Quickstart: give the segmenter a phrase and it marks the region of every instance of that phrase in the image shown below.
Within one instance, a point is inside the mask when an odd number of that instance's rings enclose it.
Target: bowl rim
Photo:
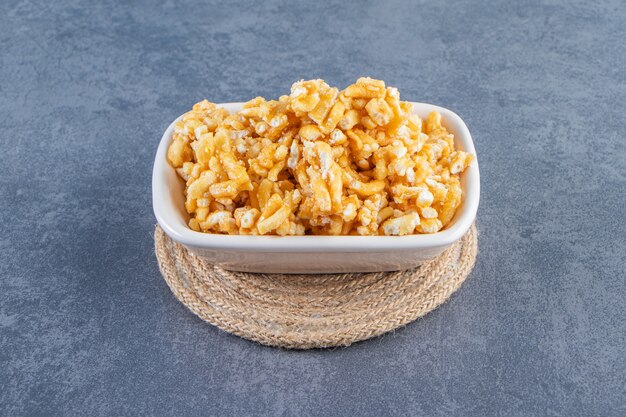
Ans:
[[[383,252],[446,247],[458,240],[468,231],[475,219],[480,199],[480,177],[477,156],[472,137],[464,121],[454,112],[446,108],[427,103],[411,102],[414,106],[414,112],[424,114],[433,110],[440,112],[443,122],[456,131],[455,141],[461,144],[464,150],[476,156],[465,172],[465,187],[463,191],[464,201],[452,224],[445,229],[433,234],[416,234],[401,236],[334,236],[316,235],[294,236],[262,236],[213,234],[193,231],[184,222],[182,226],[172,213],[179,211],[173,204],[172,198],[165,198],[169,192],[166,179],[167,170],[174,170],[167,161],[166,154],[176,123],[181,119],[182,115],[172,122],[163,134],[156,153],[152,176],[152,192],[153,210],[158,223],[168,236],[186,246],[198,249],[219,250],[231,250],[261,252]],[[231,103],[218,103],[218,106],[233,112],[242,106],[241,101]]]

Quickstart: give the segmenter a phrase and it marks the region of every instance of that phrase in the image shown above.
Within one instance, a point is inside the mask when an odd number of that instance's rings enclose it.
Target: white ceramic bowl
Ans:
[[[434,257],[461,238],[468,230],[475,218],[479,202],[479,191],[480,187],[478,163],[475,159],[462,176],[463,201],[450,225],[438,233],[400,236],[248,236],[210,234],[193,231],[186,225],[189,218],[184,208],[184,183],[167,161],[166,154],[177,119],[166,129],[158,148],[154,165],[152,183],[154,212],[158,222],[167,235],[197,255],[228,270],[270,273],[312,273],[384,271],[410,268]],[[415,112],[424,119],[431,110],[440,111],[443,125],[455,136],[455,144],[457,148],[476,154],[469,130],[461,118],[448,109],[425,103],[413,103]],[[240,110],[243,103],[227,103],[219,105],[232,112]]]

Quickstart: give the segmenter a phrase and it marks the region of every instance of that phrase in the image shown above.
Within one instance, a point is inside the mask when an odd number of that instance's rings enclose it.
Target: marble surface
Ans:
[[[626,121],[626,7],[622,1],[418,2],[258,2],[100,2],[0,1],[0,185],[0,416],[238,415],[607,416],[625,416],[625,351]],[[152,160],[160,136],[171,120],[205,97],[215,101],[242,101],[258,95],[277,98],[297,79],[320,77],[342,88],[362,74],[380,78],[399,88],[405,99],[439,104],[457,111],[474,135],[482,171],[482,198],[478,216],[480,254],[474,273],[458,293],[437,311],[397,332],[345,349],[299,352],[266,348],[218,331],[194,316],[175,300],[159,274],[153,253],[150,179]]]

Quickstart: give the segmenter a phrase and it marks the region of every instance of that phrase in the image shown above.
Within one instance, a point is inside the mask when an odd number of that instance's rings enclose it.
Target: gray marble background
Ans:
[[[100,2],[0,1],[0,225],[0,416],[276,415],[559,416],[625,416],[625,377],[626,149],[626,5],[621,1],[527,1],[485,4],[481,2],[284,2],[274,0],[245,4],[229,2]],[[470,279],[447,304],[401,331],[345,349],[299,352],[266,348],[206,326],[175,300],[158,273],[152,242],[151,166],[157,144],[168,123],[198,100],[239,101],[257,96],[278,97],[297,79],[320,77],[342,88],[363,74],[383,79],[400,89],[404,99],[429,102],[451,108],[464,118],[474,136],[482,171],[482,198],[479,212],[480,256]]]

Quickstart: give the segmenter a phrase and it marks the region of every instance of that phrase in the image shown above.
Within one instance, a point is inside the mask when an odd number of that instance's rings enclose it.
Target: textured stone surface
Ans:
[[[0,3],[0,224],[0,416],[104,415],[393,415],[625,416],[625,202],[626,6],[619,0],[595,2],[527,1],[486,5],[476,2],[366,2],[362,8],[348,2],[298,4],[271,0],[257,4],[169,2],[53,2],[5,1]],[[454,299],[430,315],[393,334],[344,349],[293,353],[259,346],[208,327],[176,301],[160,277],[153,253],[150,181],[152,160],[159,138],[169,122],[198,100],[239,101],[258,95],[277,97],[297,79],[319,77],[343,88],[360,75],[376,76],[399,88],[405,99],[435,103],[455,110],[466,121],[474,135],[482,171],[482,198],[478,219],[481,253],[474,273]]]

